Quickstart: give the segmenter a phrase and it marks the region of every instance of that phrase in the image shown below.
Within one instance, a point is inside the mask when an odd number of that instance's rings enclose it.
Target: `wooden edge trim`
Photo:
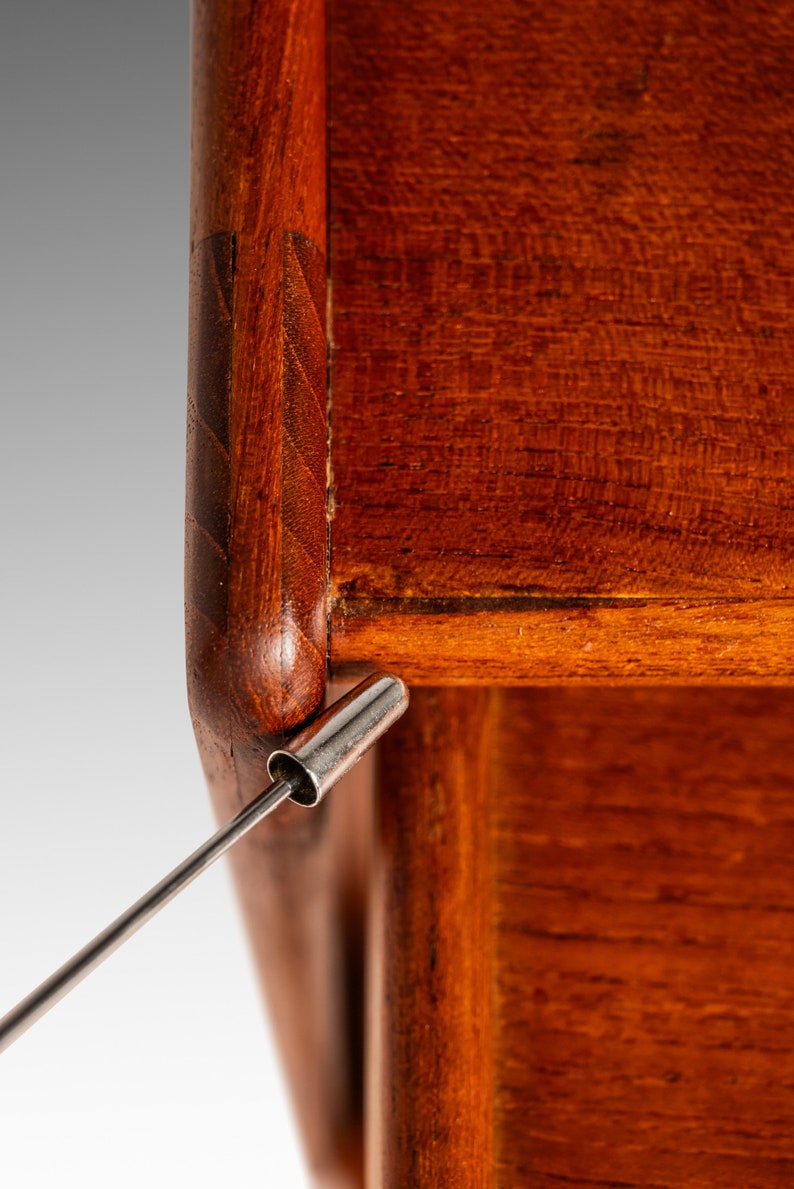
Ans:
[[[229,444],[229,410],[231,375],[233,269],[233,236],[227,232],[208,237],[195,246],[190,263],[190,298],[188,367],[185,562],[185,593],[188,696],[195,728],[209,734],[228,750],[230,746],[230,714],[228,668],[228,612],[227,603],[230,523],[229,508],[230,465]]]
[[[327,507],[326,424],[326,169],[325,6],[322,0],[274,0],[266,5],[243,0],[195,0],[194,24],[191,242],[194,256],[204,242],[222,234],[233,239],[233,291],[228,402],[227,567],[224,590],[228,705],[233,746],[247,748],[255,739],[281,737],[317,709],[324,695],[326,669]],[[202,322],[194,308],[208,296],[194,287],[191,291],[191,326]],[[205,369],[203,340],[192,354],[199,356],[194,375]]]
[[[494,1163],[494,1097],[492,971],[492,867],[490,851],[491,794],[488,776],[492,691],[465,689],[418,690],[408,712],[380,742],[380,794],[370,913],[366,1085],[366,1156],[368,1189],[438,1189],[442,1186],[492,1187]]]
[[[269,782],[265,763],[273,741],[300,724],[323,701],[326,672],[326,310],[325,0],[195,0],[193,18],[192,179],[186,565],[188,684],[194,727],[216,814],[225,820]],[[348,1189],[361,1183],[360,1045],[348,1003],[351,939],[360,936],[360,909],[345,908],[351,898],[339,823],[345,806],[335,801],[313,812],[289,804],[237,844],[231,863],[310,1164],[317,1184]]]
[[[331,614],[330,661],[335,674],[350,676],[372,667],[393,669],[410,684],[500,683],[555,684],[573,682],[791,683],[794,679],[794,599],[762,600],[517,600],[508,605],[482,600],[444,608],[432,603],[337,603]]]

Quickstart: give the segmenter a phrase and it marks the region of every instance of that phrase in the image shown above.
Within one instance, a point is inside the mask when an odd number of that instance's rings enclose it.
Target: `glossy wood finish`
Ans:
[[[332,530],[333,654],[341,660],[369,660],[368,639],[350,649],[360,602],[396,616],[419,600],[603,597],[760,600],[750,616],[774,619],[792,580],[794,217],[794,131],[786,113],[794,82],[794,10],[766,2],[703,6],[684,0],[653,6],[592,0],[573,5],[504,0],[486,12],[461,1],[334,0],[332,23],[331,221],[333,300],[333,437],[334,517]],[[623,610],[600,655],[608,661],[623,632]],[[720,678],[719,639],[702,671]],[[675,612],[658,621],[675,652]],[[757,671],[781,671],[771,653]],[[448,676],[477,676],[457,665]],[[448,642],[462,621],[446,624]],[[681,650],[681,675],[691,671]]]
[[[326,500],[325,489],[325,208],[325,10],[320,0],[280,0],[264,5],[253,0],[197,0],[194,12],[194,60],[191,249],[213,234],[232,234],[234,245],[233,355],[229,407],[228,562],[225,589],[228,677],[234,739],[246,747],[256,735],[279,736],[299,723],[322,701],[325,673]],[[212,690],[213,672],[198,678]],[[226,707],[226,689],[218,689],[218,702]]]
[[[417,690],[411,713],[383,747],[374,924],[376,979],[373,988],[375,1157],[369,1186],[573,1187],[783,1189],[794,1176],[794,923],[794,876],[791,865],[794,694],[789,691],[704,689]]]
[[[188,681],[192,714],[200,747],[222,750],[222,741],[231,738],[228,671],[227,600],[230,538],[229,494],[230,486],[230,441],[229,410],[231,379],[234,240],[230,233],[220,233],[202,240],[191,253],[190,288],[191,297],[188,365],[185,586]]]
[[[552,599],[468,600],[345,601],[334,606],[331,617],[331,661],[337,672],[359,673],[372,667],[396,668],[409,684],[477,683],[544,684],[579,682],[791,683],[794,663],[794,602],[790,599],[762,600],[577,600]]]
[[[494,896],[498,1185],[589,1189],[594,1185],[783,1189],[794,1178],[794,874],[791,867],[794,748],[791,691],[629,690],[559,690],[494,692],[491,763],[497,872]]]
[[[325,167],[325,9],[320,0],[197,0],[194,9],[194,54],[190,385],[188,430],[187,633],[189,695],[199,747],[218,815],[227,818],[269,782],[265,765],[271,744],[317,708],[325,689],[326,504]],[[356,830],[366,827],[367,795],[339,797],[313,814],[290,805],[234,848],[233,867],[311,1167],[319,1184],[338,1187],[361,1183],[360,1025],[350,1031],[360,990],[363,879]]]
[[[383,788],[374,865],[370,929],[367,1184],[369,1189],[461,1185],[476,1189],[493,1185],[493,1081],[491,987],[491,864],[489,826],[489,692],[464,690],[417,691],[407,715],[386,736],[380,753]]]
[[[791,1183],[793,985],[789,976],[791,697],[785,690],[604,689],[603,682],[790,682],[792,646],[792,226],[794,142],[786,104],[794,85],[794,9],[769,3],[644,6],[597,0],[569,5],[503,0],[486,12],[460,0],[332,0],[330,222],[326,245],[324,7],[316,0],[197,0],[195,26],[193,285],[188,561],[189,670],[193,716],[215,803],[225,816],[264,785],[268,741],[312,713],[324,694],[326,625],[335,675],[383,664],[415,683],[481,686],[422,690],[382,753],[377,843],[370,849],[368,788],[332,798],[315,816],[290,808],[239,848],[235,870],[314,1171],[324,1184],[361,1184],[361,976],[364,903],[369,890],[367,1187],[472,1185],[779,1186]],[[326,591],[324,263],[331,257],[332,418],[330,580]],[[592,682],[590,690],[533,687]]]

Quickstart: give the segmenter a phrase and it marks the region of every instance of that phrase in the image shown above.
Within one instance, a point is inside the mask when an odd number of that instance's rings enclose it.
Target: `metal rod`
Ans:
[[[388,674],[373,674],[331,706],[270,757],[268,768],[274,782],[178,866],[0,1020],[0,1049],[1,1053],[125,941],[236,842],[287,798],[308,806],[316,805],[408,706],[408,692],[400,679]]]
[[[297,779],[287,779],[273,783],[188,857],[26,997],[0,1020],[0,1053],[8,1048],[11,1044],[179,893],[222,855],[238,840],[293,793]]]

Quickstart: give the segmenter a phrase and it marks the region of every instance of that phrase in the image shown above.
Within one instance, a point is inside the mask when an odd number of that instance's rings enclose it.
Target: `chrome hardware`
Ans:
[[[408,707],[408,693],[400,679],[387,675],[373,675],[317,717],[284,747],[271,754],[267,769],[275,781],[171,872],[10,1011],[0,1020],[0,1053],[12,1043],[228,849],[287,798],[308,806],[316,805],[334,785]]]

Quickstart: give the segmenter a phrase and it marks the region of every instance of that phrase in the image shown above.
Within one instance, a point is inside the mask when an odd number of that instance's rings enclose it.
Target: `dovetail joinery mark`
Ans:
[[[274,524],[259,520],[253,555],[259,552],[272,532],[278,542],[272,572],[278,599],[273,620],[255,593],[241,601],[237,594],[240,572],[250,564],[252,554],[239,546],[238,534],[245,516],[245,500],[232,497],[231,457],[242,448],[233,437],[232,404],[253,400],[256,394],[244,386],[237,392],[233,381],[234,329],[233,306],[235,244],[231,232],[201,240],[193,254],[188,416],[188,478],[186,532],[186,595],[189,608],[200,616],[190,648],[196,673],[212,673],[213,688],[227,700],[239,722],[250,722],[252,698],[274,737],[305,715],[305,704],[317,704],[322,695],[327,635],[325,612],[327,561],[326,524],[326,411],[325,258],[318,248],[302,234],[284,233],[280,303],[281,339],[270,347],[279,352],[280,460]],[[264,650],[270,654],[257,661],[255,644],[259,639],[272,641]],[[244,675],[253,659],[257,673]]]
[[[293,679],[297,663],[304,657],[307,669],[323,668],[326,638],[325,599],[327,582],[326,559],[326,393],[325,258],[317,246],[297,232],[283,234],[282,379],[282,487],[281,491],[282,633],[282,686],[286,688],[288,675]]]
[[[186,531],[186,600],[225,637],[227,630],[227,579],[230,533],[229,502],[229,435],[232,341],[233,262],[234,236],[229,232],[212,235],[196,245],[191,259],[191,290],[188,380]]]

